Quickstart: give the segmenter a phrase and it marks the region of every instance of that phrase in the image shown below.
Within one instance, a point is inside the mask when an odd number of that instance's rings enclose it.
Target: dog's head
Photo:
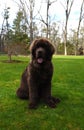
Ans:
[[[34,60],[39,64],[45,63],[46,61],[50,61],[52,57],[53,53],[54,55],[54,50],[55,52],[53,45],[50,43],[51,42],[46,39],[42,38],[39,39],[37,39],[33,41],[30,47],[31,54],[32,56],[32,60]]]

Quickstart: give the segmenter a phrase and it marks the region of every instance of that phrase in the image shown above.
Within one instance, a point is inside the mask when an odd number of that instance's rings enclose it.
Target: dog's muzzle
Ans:
[[[45,56],[45,52],[43,48],[38,48],[36,52],[36,56],[37,62],[38,63],[40,64],[44,62]]]

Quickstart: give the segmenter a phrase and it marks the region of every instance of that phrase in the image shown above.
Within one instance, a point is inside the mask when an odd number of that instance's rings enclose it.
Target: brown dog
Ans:
[[[20,87],[17,91],[17,96],[22,99],[28,99],[29,97],[29,108],[36,108],[37,105],[39,100],[42,99],[43,99],[46,104],[52,108],[55,108],[57,103],[61,100],[55,98],[51,96],[51,83],[53,72],[53,66],[51,60],[55,50],[54,49],[54,48],[51,43],[47,39],[41,38],[42,39],[38,39],[34,40],[30,47],[31,55],[31,61],[28,66],[25,70],[23,74],[22,73],[22,77]]]

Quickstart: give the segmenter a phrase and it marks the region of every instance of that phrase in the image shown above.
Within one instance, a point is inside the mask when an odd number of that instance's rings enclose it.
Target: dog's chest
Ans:
[[[49,76],[49,72],[45,70],[41,70],[43,71],[38,71],[37,75],[38,77],[38,79],[45,80],[47,80]]]
[[[48,82],[51,78],[51,74],[50,70],[45,69],[41,70],[43,69],[39,70],[37,70],[35,76],[36,76],[36,80],[41,83]]]
[[[49,82],[51,80],[53,71],[52,64],[48,65],[50,64],[47,65],[43,67],[36,67],[32,66],[34,67],[30,66],[30,69],[31,67],[30,72],[31,78],[32,78],[34,82],[45,83],[45,82]]]

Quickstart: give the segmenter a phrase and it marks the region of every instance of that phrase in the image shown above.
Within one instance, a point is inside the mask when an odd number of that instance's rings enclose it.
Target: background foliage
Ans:
[[[5,5],[5,9],[1,12],[3,12],[3,20],[2,24],[0,28],[0,53],[8,53],[8,55],[21,54],[26,54],[28,50],[25,49],[26,47],[30,45],[35,38],[44,37],[49,38],[54,46],[55,48],[55,52],[56,54],[75,55],[83,55],[84,53],[84,26],[83,22],[84,18],[84,0],[81,0],[80,5],[80,9],[78,9],[79,16],[77,20],[77,26],[74,30],[73,27],[69,27],[69,30],[68,28],[68,24],[70,21],[69,17],[72,15],[73,7],[74,9],[73,5],[75,4],[76,0],[60,0],[60,2],[57,1],[59,0],[53,0],[55,1],[48,0],[38,1],[38,5],[40,5],[39,9],[36,8],[36,0],[17,0],[19,1],[14,1],[18,6],[18,10],[15,18],[12,25],[10,25],[9,20],[11,16],[10,15],[10,11],[11,7],[6,7]],[[57,11],[55,15],[51,10],[52,6],[53,5],[57,4],[58,2],[58,7],[60,3],[63,10],[64,9],[65,18],[63,21],[57,20],[59,18],[56,18],[57,13]],[[43,3],[45,3],[45,7],[46,9],[44,17],[41,11],[43,7]],[[72,26],[74,26],[73,24],[72,22]],[[19,49],[17,49],[18,47],[19,45]],[[23,45],[24,43],[24,47]]]

